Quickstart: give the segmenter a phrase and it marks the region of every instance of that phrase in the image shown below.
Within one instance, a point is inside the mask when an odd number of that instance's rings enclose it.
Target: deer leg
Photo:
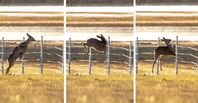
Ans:
[[[6,74],[8,74],[10,70],[10,69],[14,64],[16,60],[17,59],[12,59],[8,58],[8,61],[9,65],[6,71]]]
[[[88,45],[84,43],[84,49],[86,54],[88,54],[87,52],[87,48],[86,45]]]
[[[152,67],[152,73],[154,73],[154,66],[158,58],[158,56],[155,56],[154,61]]]
[[[163,55],[160,59],[160,69],[162,72],[162,64],[164,63],[161,62],[163,57]]]
[[[89,48],[89,45],[87,49],[88,49],[87,52],[87,56],[89,53],[90,46]]]
[[[165,65],[167,61],[168,58],[166,56],[165,59],[163,63],[163,65]],[[161,70],[162,72],[162,67]]]

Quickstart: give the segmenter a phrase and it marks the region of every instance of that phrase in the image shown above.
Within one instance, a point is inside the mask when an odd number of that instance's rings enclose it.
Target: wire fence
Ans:
[[[178,41],[178,37],[175,38],[177,39],[173,40],[173,42],[175,45],[175,52],[176,56],[171,56],[167,57],[168,61],[166,59],[166,63],[171,63],[175,62],[175,73],[178,74],[178,70],[182,68],[177,67],[179,66],[178,65],[183,63],[184,64],[190,64],[193,66],[189,68],[191,68],[195,70],[198,70],[198,47],[192,47],[185,45],[179,44],[183,41]],[[157,39],[159,40],[154,41],[138,40],[138,37],[136,40],[136,45],[138,51],[136,51],[137,61],[136,65],[137,64],[138,65],[138,62],[144,61],[145,62],[153,62],[154,60],[154,52],[155,48],[159,46],[160,44],[164,45],[161,43],[160,42],[160,38]],[[157,63],[157,75],[159,72],[159,68],[160,62],[165,62],[163,61],[158,60]],[[137,68],[136,70],[138,74],[138,66]]]
[[[82,67],[87,67],[87,70],[86,74],[90,75],[93,73],[93,69],[95,66],[99,64],[104,64],[99,66],[101,67],[99,68],[106,68],[106,74],[108,77],[111,73],[111,69],[122,72],[124,71],[128,71],[128,73],[132,74],[132,66],[133,58],[132,56],[133,52],[133,48],[132,41],[126,42],[124,42],[110,41],[110,37],[108,37],[108,42],[106,46],[107,47],[106,52],[105,54],[101,52],[99,52],[92,48],[89,48],[89,54],[87,55],[84,50],[83,43],[87,42],[85,41],[72,41],[70,37],[66,42],[67,43],[66,48],[66,66],[68,75],[70,75],[74,70],[79,73],[80,73],[80,70],[82,70]],[[76,62],[78,63],[77,66],[72,66],[72,62],[73,63]],[[122,66],[118,66],[120,64]],[[118,64],[118,65],[114,65],[117,64]],[[81,69],[77,69],[78,68],[79,68]]]
[[[61,41],[51,41],[45,40],[44,41],[43,36],[41,36],[40,40],[37,40],[28,45],[28,49],[22,59],[17,59],[17,60],[14,66],[10,69],[13,74],[20,74],[24,75],[26,71],[27,72],[29,73],[28,70],[30,69],[34,71],[31,71],[31,74],[43,74],[44,70],[44,69],[49,70],[51,64],[54,64],[53,68],[50,69],[55,69],[57,68],[61,70],[63,73],[63,56],[62,56],[64,52],[63,51],[63,45],[57,45],[53,45],[53,43],[58,42],[61,44]],[[1,56],[0,62],[1,60],[1,72],[3,75],[5,68],[5,63],[7,60],[7,59],[17,45],[18,44],[26,40],[25,39],[23,36],[23,39],[19,40],[5,40],[3,36],[2,38],[1,43],[0,49],[1,47],[0,58]],[[19,70],[13,70],[12,68],[16,68],[14,67],[21,67],[21,71]],[[20,64],[22,65],[17,65]]]

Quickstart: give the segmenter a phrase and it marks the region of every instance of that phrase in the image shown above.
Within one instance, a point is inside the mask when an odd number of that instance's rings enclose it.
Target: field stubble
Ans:
[[[190,64],[179,64],[179,74],[178,77],[175,73],[175,68],[174,64],[167,64],[163,66],[163,71],[160,71],[158,76],[156,76],[156,68],[154,69],[155,73],[154,76],[151,72],[151,63],[146,63],[141,62],[139,65],[139,73],[137,77],[137,103],[196,103],[198,100],[197,98],[193,98],[198,94],[197,84],[198,86],[198,74],[197,70],[192,69]]]

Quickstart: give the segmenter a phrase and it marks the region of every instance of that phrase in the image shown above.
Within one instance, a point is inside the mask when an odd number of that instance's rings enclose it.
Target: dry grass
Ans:
[[[112,67],[111,72],[111,74],[108,78],[106,75],[105,68],[103,68],[104,64],[94,64],[92,75],[87,75],[88,71],[88,67],[81,67],[79,66],[79,62],[74,62],[72,68],[71,75],[67,77],[67,103],[107,103],[105,102],[112,103],[130,103],[132,102],[133,92],[133,78],[131,74],[130,76],[127,70],[125,70],[121,69],[117,70]],[[115,65],[113,66],[117,66],[119,65]],[[122,68],[123,66],[120,65]]]
[[[44,74],[42,75],[39,74],[38,67],[33,66],[25,68],[25,75],[16,74],[17,72],[20,73],[19,71],[21,71],[21,64],[16,64],[12,69],[12,75],[2,75],[0,78],[0,83],[1,87],[0,89],[1,93],[0,96],[1,102],[6,103],[40,103],[42,100],[42,103],[63,103],[63,75],[56,69],[57,70],[52,70],[46,69],[47,67],[44,69]],[[48,65],[48,67],[52,66],[54,65]]]
[[[137,78],[137,103],[196,103],[198,100],[198,99],[193,97],[196,97],[198,95],[198,91],[197,87],[198,83],[198,75],[197,71],[196,71],[191,68],[192,66],[193,65],[180,64],[179,67],[179,75],[177,76],[175,75],[174,64],[168,64],[164,67],[163,71],[160,71],[160,73],[158,76],[151,74],[151,63],[146,63],[141,62],[139,65],[139,74]]]

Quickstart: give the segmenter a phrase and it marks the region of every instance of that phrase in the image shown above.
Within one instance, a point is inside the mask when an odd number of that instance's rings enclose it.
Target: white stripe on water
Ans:
[[[62,6],[0,6],[0,11],[3,12],[64,12],[65,10],[66,9]]]
[[[53,17],[62,16],[63,18],[64,14],[63,13],[61,14],[54,14],[40,13],[10,13],[6,12],[8,13],[0,13],[0,16],[11,16],[24,17]]]
[[[179,34],[168,32],[165,33],[161,32],[137,32],[136,34],[139,40],[157,40],[159,36],[161,39],[162,37],[169,38],[173,40],[177,39],[176,38],[177,35],[179,38],[179,40],[192,41],[198,41],[198,35],[191,35],[181,34],[183,33]]]
[[[88,13],[70,13],[72,14],[67,13],[67,16],[71,16],[82,17],[117,17],[115,18],[124,17],[130,17],[134,15],[131,14],[102,14],[98,13],[100,14]]]
[[[64,27],[58,26],[15,26],[17,27],[13,26],[9,26],[1,27],[0,25],[0,37],[5,37],[6,40],[19,40],[23,38],[24,37],[26,37],[26,33],[28,33],[34,37],[38,40],[40,39],[40,36],[44,36],[44,39],[47,40],[64,40],[63,35],[64,35],[63,28]]]
[[[171,11],[186,12],[184,11],[189,12],[195,11],[196,13],[198,10],[198,6],[194,5],[191,6],[187,5],[161,5],[157,6],[153,5],[155,6],[136,6],[136,11]]]
[[[198,11],[195,13],[188,13],[190,14],[186,13],[181,13],[183,12],[179,13],[155,13],[151,12],[147,13],[148,12],[140,13],[141,12],[137,13],[136,12],[137,16],[160,16],[167,17],[165,16],[172,17],[170,16],[175,17],[176,16],[185,17],[198,16]]]
[[[123,6],[125,7],[119,6],[109,6],[111,7],[106,6],[104,7],[67,7],[66,10],[68,12],[128,12],[132,13],[133,11],[133,7],[128,6],[128,7]]]
[[[107,39],[109,35],[112,42],[113,41],[132,41],[133,35],[134,34],[128,35],[115,35],[108,33],[73,33],[67,32],[66,39],[68,40],[70,38],[73,40],[86,40],[90,38],[97,38],[96,35],[98,35],[103,34]]]

